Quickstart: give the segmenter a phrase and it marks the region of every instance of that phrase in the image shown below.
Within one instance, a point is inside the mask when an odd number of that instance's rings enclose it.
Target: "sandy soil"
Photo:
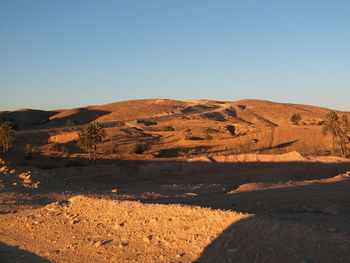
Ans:
[[[350,236],[345,233],[326,232],[296,224],[283,223],[234,212],[176,205],[143,204],[138,202],[120,201],[114,201],[99,199],[91,199],[81,196],[76,196],[68,200],[54,203],[40,209],[23,211],[12,215],[0,216],[1,241],[8,246],[14,246],[32,253],[53,262],[282,262],[301,262],[305,260],[312,262],[347,262],[350,257]],[[13,253],[8,254],[2,250],[3,258],[13,257]]]
[[[31,171],[4,162],[1,167],[0,254],[5,262],[282,262],[348,262],[350,258],[350,216],[349,203],[350,171],[334,176],[335,171],[350,169],[349,162],[326,162],[278,163],[264,162],[257,166],[241,163],[234,167],[222,167],[218,162],[210,168],[196,164],[185,173],[181,170],[162,176],[163,171],[167,171],[169,164],[164,163],[152,164],[150,173],[159,172],[151,180],[128,168],[129,181],[115,183],[108,174],[119,167],[102,165],[95,167],[55,169],[50,172],[36,168]],[[32,175],[29,179],[40,182],[37,188],[29,186],[22,178],[23,170]],[[312,180],[303,180],[310,169],[314,171]],[[138,164],[142,171],[147,170],[145,164]]]

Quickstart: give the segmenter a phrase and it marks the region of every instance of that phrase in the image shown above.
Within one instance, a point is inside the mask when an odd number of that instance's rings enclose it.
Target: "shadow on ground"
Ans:
[[[254,216],[249,218],[240,220],[227,228],[207,247],[195,262],[198,263],[212,263],[233,262],[237,263],[268,262],[284,262],[288,263],[299,262],[316,262],[320,263],[339,262],[349,262],[350,254],[350,246],[347,236],[334,233],[324,232],[317,231],[298,224],[288,224],[272,222],[268,220]],[[335,256],[334,251],[338,252]]]
[[[1,263],[13,263],[17,262],[30,263],[50,263],[50,261],[35,254],[21,249],[17,247],[10,246],[0,242],[0,259]]]

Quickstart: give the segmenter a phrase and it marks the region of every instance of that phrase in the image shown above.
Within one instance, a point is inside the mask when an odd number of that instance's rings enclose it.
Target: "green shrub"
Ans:
[[[291,117],[290,120],[294,125],[298,125],[300,120],[302,119],[300,114],[299,113],[297,114],[294,113]]]
[[[209,134],[207,134],[204,136],[204,140],[212,140],[213,138],[213,136]]]
[[[162,130],[165,131],[174,131],[175,130],[173,126],[171,125],[165,125],[167,126],[163,126]]]
[[[192,130],[189,128],[187,128],[184,132],[185,141],[186,140],[191,140],[192,136]]]
[[[76,121],[74,121],[70,119],[69,118],[66,122],[67,127],[68,126],[72,126],[76,125]]]
[[[205,128],[204,135],[204,140],[212,140],[213,138],[213,136],[211,135],[213,131],[210,127],[206,129]]]
[[[28,144],[26,144],[24,148],[24,152],[26,160],[27,159],[31,159],[33,156],[35,150],[33,146],[34,145]]]

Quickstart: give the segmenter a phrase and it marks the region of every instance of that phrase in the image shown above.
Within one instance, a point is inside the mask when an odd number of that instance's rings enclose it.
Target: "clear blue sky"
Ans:
[[[130,99],[153,98],[233,100],[248,98],[265,99],[274,101],[299,103],[323,106],[350,111],[350,0],[255,0],[228,1],[212,0],[129,0],[117,1],[97,0],[93,1],[83,0],[0,0],[0,110],[24,108],[55,109],[100,104]]]

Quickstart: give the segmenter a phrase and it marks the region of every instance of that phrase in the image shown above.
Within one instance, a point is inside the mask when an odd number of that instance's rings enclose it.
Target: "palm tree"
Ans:
[[[322,130],[323,134],[325,135],[329,133],[331,134],[332,138],[332,155],[334,155],[335,151],[335,139],[337,138],[341,138],[342,134],[342,130],[340,124],[339,118],[336,112],[334,111],[330,111],[326,116],[326,120],[325,125]]]
[[[83,129],[78,135],[79,137],[78,142],[78,146],[86,150],[88,150],[89,154],[89,159],[91,162],[91,153],[93,153],[93,162],[95,165],[96,161],[96,156],[97,144],[101,143],[105,137],[106,135],[105,131],[101,125],[97,122],[93,122]]]
[[[347,115],[343,115],[340,123],[341,133],[341,135],[339,139],[341,147],[342,157],[346,157],[347,155],[347,151],[346,144],[349,140],[348,133],[349,135],[350,129],[350,123],[348,118]]]
[[[89,152],[89,159],[91,163],[91,154],[93,145],[92,144],[89,134],[89,129],[88,127],[84,127],[82,131],[78,133],[78,142],[77,144],[80,148]]]
[[[93,122],[93,123],[89,125],[89,133],[93,147],[93,155],[94,165],[96,162],[96,154],[97,144],[101,143],[105,137],[106,135],[106,133],[101,124],[97,122]]]
[[[4,154],[5,155],[7,151],[11,148],[14,142],[15,137],[14,134],[14,130],[13,130],[11,122],[3,122],[0,126],[0,145]]]

